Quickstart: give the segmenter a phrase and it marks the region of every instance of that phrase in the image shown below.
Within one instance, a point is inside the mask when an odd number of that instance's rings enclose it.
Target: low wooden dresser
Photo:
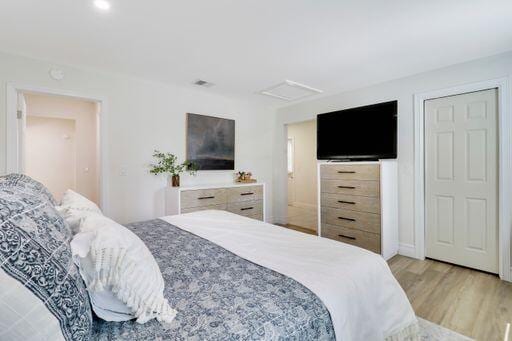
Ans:
[[[398,252],[397,202],[396,160],[392,167],[387,164],[382,175],[383,162],[323,163],[319,165],[319,235],[328,238],[361,247],[382,255],[387,259]],[[387,180],[382,176],[387,175]]]
[[[166,215],[172,215],[212,209],[217,210],[224,210],[241,215],[264,221],[265,219],[265,186],[261,183],[252,183],[250,184],[231,184],[183,187],[171,187],[166,189]]]

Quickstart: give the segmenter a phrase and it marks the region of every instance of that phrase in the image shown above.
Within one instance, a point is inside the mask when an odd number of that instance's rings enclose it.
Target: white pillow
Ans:
[[[112,285],[101,291],[94,291],[88,290],[91,305],[93,310],[98,317],[106,321],[112,321],[116,322],[132,320],[135,316],[131,309],[117,297],[112,291]],[[79,267],[80,273],[85,282],[89,283],[93,280],[92,275],[95,271],[94,266],[88,256],[91,243],[95,237],[95,233],[89,232],[85,233],[77,233],[71,242],[71,247],[75,264]]]
[[[61,205],[55,207],[59,214],[65,219],[71,230],[74,235],[79,232],[80,225],[80,221],[86,216],[92,214],[102,214],[102,212],[96,204],[83,196],[77,193],[72,190],[68,189],[64,194],[61,201]]]
[[[73,240],[72,245],[73,253],[79,261],[80,271],[90,293],[111,292],[128,307],[138,323],[144,323],[154,318],[161,322],[170,323],[176,315],[176,311],[172,309],[163,295],[164,287],[164,281],[157,263],[149,250],[139,237],[125,227],[101,215],[92,214],[84,217],[80,227],[80,231]],[[108,306],[108,300],[103,300],[100,309],[117,311],[115,306]],[[93,311],[97,311],[95,304],[96,299],[92,299]]]

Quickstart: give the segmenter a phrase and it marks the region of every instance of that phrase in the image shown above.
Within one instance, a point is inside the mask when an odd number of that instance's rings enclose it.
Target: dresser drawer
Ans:
[[[321,231],[321,236],[327,238],[335,240],[356,246],[366,249],[379,254],[381,253],[381,239],[380,235],[375,234],[353,229],[344,227],[334,226],[327,224],[322,224]]]
[[[181,210],[181,213],[189,213],[198,211],[211,210],[227,210],[227,205],[225,204],[220,204],[216,205],[200,206],[199,207],[187,208]]]
[[[181,210],[195,207],[208,206],[220,204],[225,204],[227,200],[227,189],[206,189],[202,190],[189,190],[181,192]]]
[[[378,214],[381,212],[380,201],[380,197],[372,197],[343,194],[321,193],[321,207],[342,208],[357,211],[368,212]]]
[[[321,166],[321,178],[324,179],[356,180],[371,180],[380,181],[380,168],[378,164],[358,165],[330,164],[325,166]]]
[[[322,208],[321,213],[321,222],[331,225],[341,226],[364,231],[379,234],[381,233],[381,218],[380,214],[361,212],[343,209],[328,208]]]
[[[229,203],[227,206],[227,210],[230,212],[249,217],[259,216],[263,214],[263,204],[261,200],[254,201],[248,201],[236,203]]]
[[[379,181],[359,180],[333,180],[321,179],[321,193],[336,193],[354,195],[368,196],[379,197],[380,195]]]
[[[241,186],[239,187],[228,188],[228,202],[233,203],[258,200],[263,200],[263,186]]]
[[[263,212],[261,211],[262,212],[251,215],[247,215],[246,217],[258,220],[263,221]]]

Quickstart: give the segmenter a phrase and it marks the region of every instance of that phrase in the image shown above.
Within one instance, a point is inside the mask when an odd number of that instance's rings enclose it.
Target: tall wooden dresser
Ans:
[[[166,215],[171,215],[211,209],[218,210],[224,210],[241,215],[260,220],[264,220],[265,216],[265,201],[264,203],[265,191],[264,184],[260,183],[253,183],[249,184],[233,184],[213,185],[186,187],[171,187],[166,189]]]
[[[392,161],[340,163],[319,163],[319,236],[358,246],[382,255],[387,259],[396,254],[398,250],[398,233],[396,161]]]

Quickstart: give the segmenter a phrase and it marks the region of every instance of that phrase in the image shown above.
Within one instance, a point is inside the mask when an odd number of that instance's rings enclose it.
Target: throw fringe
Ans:
[[[101,246],[101,241],[95,240],[93,241],[90,253],[95,269],[94,275],[90,283],[86,283],[88,288],[93,291],[101,291],[107,288],[111,289],[114,294],[134,312],[137,322],[142,324],[154,318],[160,322],[166,324],[170,324],[175,317],[177,313],[169,304],[163,295],[164,283],[158,269],[153,266],[149,268],[143,268],[136,262],[127,255],[127,250],[123,248],[105,248]]]

